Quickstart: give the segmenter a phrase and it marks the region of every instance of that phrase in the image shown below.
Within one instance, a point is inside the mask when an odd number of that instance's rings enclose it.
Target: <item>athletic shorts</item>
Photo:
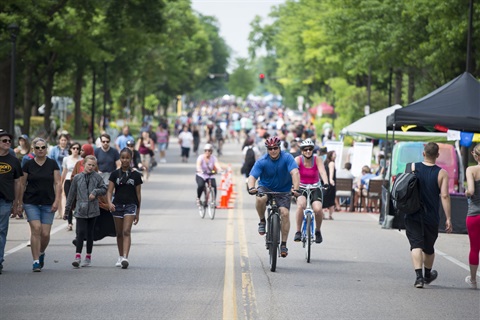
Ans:
[[[276,195],[276,198],[278,207],[283,207],[288,209],[289,211],[292,198],[291,192],[280,195]],[[257,190],[258,190],[259,193],[266,192],[270,192],[272,191],[267,188],[262,186],[259,186]]]
[[[311,205],[314,201],[318,201],[323,202],[323,192],[319,189],[321,188],[317,188],[313,190],[311,194]],[[306,190],[307,189],[299,188],[301,192],[301,196],[305,196],[305,198],[307,197],[307,193]]]
[[[137,205],[133,204],[128,204],[124,205],[115,205],[115,210],[116,211],[112,212],[113,217],[118,218],[124,218],[124,216],[135,215],[136,215],[137,209]]]
[[[425,253],[430,255],[434,253],[434,245],[438,236],[438,225],[430,225],[411,219],[406,218],[405,221],[406,235],[409,241],[412,250],[413,249],[420,248]]]

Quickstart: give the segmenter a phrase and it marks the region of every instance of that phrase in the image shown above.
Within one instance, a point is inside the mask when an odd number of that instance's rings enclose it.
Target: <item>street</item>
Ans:
[[[234,170],[234,209],[218,209],[214,220],[200,218],[195,205],[195,156],[191,156],[188,163],[181,163],[179,147],[172,144],[167,151],[167,163],[159,163],[142,187],[142,207],[139,224],[133,227],[129,269],[123,270],[114,266],[118,256],[115,239],[110,237],[95,243],[92,256],[92,267],[75,269],[71,266],[75,252],[72,242],[75,233],[66,231],[66,221],[55,220],[43,270],[33,274],[30,249],[26,246],[29,236],[27,220],[11,219],[3,272],[0,276],[0,319],[262,319],[480,319],[480,290],[470,290],[464,280],[468,273],[469,236],[461,234],[440,234],[436,245],[437,253],[434,269],[438,270],[439,279],[422,289],[413,288],[415,276],[410,259],[409,246],[404,231],[382,229],[378,223],[378,214],[335,212],[333,221],[323,221],[323,244],[313,244],[311,264],[306,262],[301,244],[293,242],[295,204],[291,209],[290,220],[292,224],[288,240],[289,255],[286,259],[279,258],[276,272],[270,272],[264,238],[257,233],[258,218],[254,206],[254,198],[246,193],[244,179],[240,174],[241,158],[240,145],[227,141],[220,161]]]

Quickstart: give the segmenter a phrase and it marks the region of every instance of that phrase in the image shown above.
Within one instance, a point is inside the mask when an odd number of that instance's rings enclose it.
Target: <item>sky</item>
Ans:
[[[248,36],[250,32],[250,24],[256,15],[260,15],[263,18],[267,18],[271,7],[286,2],[283,0],[192,0],[192,8],[204,15],[215,16],[219,22],[220,26],[220,34],[232,50],[232,58],[239,57],[248,58]]]

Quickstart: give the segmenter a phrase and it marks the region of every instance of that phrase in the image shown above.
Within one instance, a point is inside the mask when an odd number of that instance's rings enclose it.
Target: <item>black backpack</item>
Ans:
[[[246,152],[246,153],[243,166],[242,165],[241,172],[242,174],[246,174],[250,172],[255,163],[255,153],[253,149],[253,147],[249,146]]]
[[[411,214],[418,212],[423,206],[421,199],[419,183],[418,178],[415,173],[415,170],[412,171],[412,164],[408,162],[405,173],[398,174],[393,185],[391,192],[391,197],[394,209],[395,209],[396,213]]]

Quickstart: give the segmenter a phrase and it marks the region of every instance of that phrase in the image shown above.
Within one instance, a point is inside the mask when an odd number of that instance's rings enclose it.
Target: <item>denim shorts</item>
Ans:
[[[52,206],[50,205],[42,205],[24,204],[23,207],[24,205],[25,212],[27,216],[27,221],[29,221],[40,220],[42,224],[47,224],[51,225],[53,224],[54,216],[55,213],[51,211]]]
[[[167,146],[167,143],[158,143],[158,150],[161,151],[165,151]]]
[[[123,205],[115,205],[115,210],[116,211],[112,212],[113,217],[120,218],[124,218],[124,216],[132,215],[136,215],[137,207],[137,205],[133,204],[127,204]]]

